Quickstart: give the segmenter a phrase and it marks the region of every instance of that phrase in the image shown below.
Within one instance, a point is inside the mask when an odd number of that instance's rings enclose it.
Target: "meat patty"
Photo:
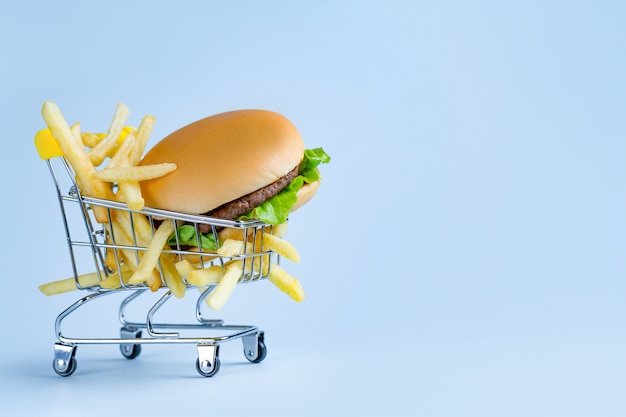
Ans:
[[[229,220],[235,220],[240,216],[250,211],[265,201],[275,196],[297,177],[299,166],[297,166],[285,176],[270,184],[258,190],[248,194],[238,199],[234,200],[204,214],[211,217]],[[208,233],[211,229],[211,225],[199,224],[200,233]]]

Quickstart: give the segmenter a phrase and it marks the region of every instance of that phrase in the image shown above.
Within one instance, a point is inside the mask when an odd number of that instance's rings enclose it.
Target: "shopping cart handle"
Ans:
[[[47,128],[39,131],[35,136],[35,145],[42,160],[47,160],[56,157],[64,156],[63,152],[60,148],[57,141],[52,134],[50,130]],[[118,139],[118,144],[121,144],[125,139],[129,133],[136,130],[134,127],[128,126],[124,126]],[[96,134],[100,139],[104,138],[107,134],[101,133]]]
[[[34,140],[37,150],[41,159],[46,160],[56,157],[63,156],[63,153],[56,140],[48,128],[40,130],[36,135]]]

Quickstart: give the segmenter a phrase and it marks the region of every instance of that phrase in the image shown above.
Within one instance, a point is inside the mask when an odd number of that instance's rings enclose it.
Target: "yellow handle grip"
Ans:
[[[48,128],[39,131],[35,136],[34,142],[38,152],[41,159],[46,160],[56,157],[63,156],[63,153],[56,140]]]

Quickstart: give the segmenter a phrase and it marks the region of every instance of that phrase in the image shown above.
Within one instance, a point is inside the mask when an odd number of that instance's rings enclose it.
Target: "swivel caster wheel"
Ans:
[[[133,359],[139,356],[141,352],[141,344],[123,343],[119,345],[122,355],[128,359]],[[121,338],[125,339],[132,338],[140,339],[142,334],[141,330],[137,330],[130,328],[126,328],[122,327],[120,331],[121,335]]]
[[[65,345],[60,343],[56,343],[54,350],[53,368],[56,373],[60,376],[66,377],[72,375],[75,371],[77,366],[77,362],[75,358],[76,346]]]
[[[220,368],[220,361],[218,355],[218,345],[198,345],[197,348],[198,353],[198,357],[196,361],[196,368],[199,374],[205,377],[211,377],[215,375],[219,372]]]
[[[243,347],[245,357],[252,363],[258,363],[264,360],[267,354],[267,350],[266,346],[264,342],[264,332],[260,330],[260,332],[242,337]]]

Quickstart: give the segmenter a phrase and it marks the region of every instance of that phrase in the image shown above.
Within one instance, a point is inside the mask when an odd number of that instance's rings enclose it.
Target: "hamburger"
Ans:
[[[321,178],[318,167],[321,163],[327,163],[331,160],[322,148],[306,149],[299,131],[288,119],[278,113],[265,110],[236,110],[207,117],[187,125],[165,137],[147,152],[139,165],[147,165],[168,162],[177,164],[177,169],[168,175],[141,183],[141,190],[147,206],[155,208],[228,220],[259,220],[267,224],[280,224],[285,222],[290,214],[310,200],[318,190]],[[201,233],[210,233],[210,225],[205,228]]]

